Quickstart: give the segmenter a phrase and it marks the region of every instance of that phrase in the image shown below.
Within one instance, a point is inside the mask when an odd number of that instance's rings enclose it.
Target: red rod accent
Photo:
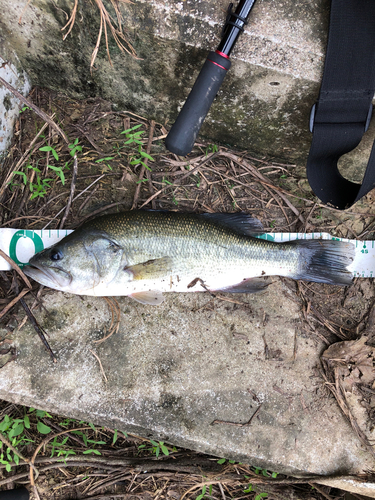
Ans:
[[[225,70],[226,72],[227,70],[227,68],[223,67],[223,66],[209,59],[207,59],[208,61]]]
[[[217,50],[214,52],[221,56],[227,59],[229,59],[229,56],[222,52],[218,50]]]

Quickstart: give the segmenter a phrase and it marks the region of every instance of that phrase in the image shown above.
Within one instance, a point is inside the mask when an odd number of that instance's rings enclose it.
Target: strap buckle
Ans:
[[[314,124],[316,111],[317,103],[315,103],[312,107],[311,109],[309,121],[309,129],[312,134],[313,132]],[[364,134],[368,129],[371,121],[373,109],[373,106],[371,102],[370,104],[365,124],[364,129]]]

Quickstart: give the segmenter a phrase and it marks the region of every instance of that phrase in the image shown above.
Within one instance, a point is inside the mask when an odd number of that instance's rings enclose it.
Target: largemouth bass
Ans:
[[[255,293],[267,286],[263,280],[252,278],[274,275],[332,284],[347,285],[352,282],[352,275],[347,269],[354,257],[354,244],[337,241],[301,240],[284,243],[276,243],[253,237],[254,233],[262,231],[261,222],[245,214],[197,214],[156,211],[130,211],[99,217],[86,223],[56,244],[35,255],[23,270],[27,275],[42,284],[55,289],[76,294],[100,296],[130,296],[140,302],[148,304],[159,304],[163,299],[162,292],[218,291]]]

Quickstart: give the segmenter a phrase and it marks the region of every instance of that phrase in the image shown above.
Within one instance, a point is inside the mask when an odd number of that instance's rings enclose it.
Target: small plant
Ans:
[[[25,414],[23,418],[13,418],[6,414],[0,424],[0,432],[9,442],[13,448],[6,447],[1,441],[0,446],[1,453],[0,456],[0,463],[4,465],[7,471],[10,472],[12,467],[10,463],[14,462],[17,466],[19,463],[19,455],[14,450],[19,451],[24,446],[29,443],[34,442],[32,439],[28,439],[25,433],[24,434],[25,429],[31,429],[29,414]],[[40,419],[46,416],[50,417],[50,415],[43,411],[30,408],[28,413],[35,413],[37,420],[37,431],[42,434],[47,434],[51,431],[50,427],[43,423]]]
[[[39,197],[43,198],[46,194],[47,190],[51,188],[50,184],[53,180],[53,178],[42,178],[40,174],[41,174],[41,170],[37,167],[29,164],[26,168],[35,172],[35,182],[29,182],[29,188],[31,193],[30,200]],[[65,177],[63,171],[63,167],[55,167],[48,164],[48,168],[54,171],[56,175],[61,181],[64,186],[65,183]],[[27,176],[24,172],[20,171],[13,171],[13,178],[10,186],[11,188],[16,184],[13,180],[16,175],[20,175],[25,186],[26,186],[28,182]]]
[[[255,466],[254,471],[257,474],[261,474],[266,477],[270,477],[271,476],[272,478],[276,478],[278,474],[279,473],[275,472],[270,473],[267,469],[263,469]]]
[[[205,156],[209,156],[207,155],[211,153],[216,153],[218,150],[218,146],[215,144],[208,144],[208,145],[205,150]]]
[[[20,114],[26,111],[27,110],[31,110],[31,108],[25,105],[26,106],[23,106],[19,112]]]
[[[225,463],[226,461],[225,457],[220,459],[216,462],[221,465]],[[233,460],[228,460],[228,463],[230,464],[234,464],[237,463]]]
[[[52,146],[48,145],[46,146],[42,146],[44,147],[39,148],[39,151],[46,152],[51,152],[57,162],[59,159],[59,157],[56,151]]]
[[[201,500],[205,497],[207,489],[207,487],[205,484],[202,488],[202,493],[196,497],[196,500]],[[212,489],[213,489],[212,485],[213,484],[209,485],[209,496],[212,496]]]
[[[41,170],[38,167],[38,160],[35,167],[30,164],[26,165],[26,171],[31,170],[35,172],[34,176],[34,180],[29,182],[29,189],[31,193],[30,199],[32,200],[36,198],[43,198],[51,187],[50,183],[55,180],[52,178],[43,178]],[[69,162],[66,162],[63,167],[48,164],[46,169],[53,172],[63,185],[65,185],[65,178],[64,169],[69,170]],[[11,191],[13,187],[18,185],[14,180],[16,176],[20,176],[24,185],[27,186],[28,182],[27,174],[22,171],[14,171],[12,179],[9,184]],[[59,156],[55,148],[49,145],[39,147],[39,151],[44,152],[50,152],[55,160],[59,162]],[[81,152],[82,148],[78,143],[78,137],[73,143],[69,145],[71,155],[74,156],[77,152]]]
[[[82,152],[82,148],[78,143],[79,141],[77,137],[73,143],[68,145],[68,146],[70,150],[70,154],[73,158],[77,152]]]
[[[144,151],[143,150],[143,143],[141,139],[143,134],[146,132],[139,130],[138,129],[143,125],[139,124],[135,126],[120,133],[125,135],[126,140],[123,147],[117,147],[118,152],[125,147],[133,146],[133,148],[135,147],[137,152],[132,154],[130,157],[130,165],[138,165],[140,164],[150,171],[152,169],[146,164],[144,160],[147,159],[150,161],[154,161],[154,158]]]
[[[116,157],[110,156],[109,157],[101,158],[97,160],[95,160],[95,163],[104,163],[105,166],[110,170],[112,170],[112,168],[108,161],[112,160]]]
[[[257,494],[254,499],[255,500],[262,500],[260,499],[264,498],[268,497],[268,493],[264,492]]]
[[[63,460],[66,464],[65,459],[70,455],[76,455],[75,451],[68,449],[65,448],[66,442],[67,442],[69,438],[68,437],[64,437],[62,441],[63,442],[58,442],[58,437],[56,436],[53,440],[51,444],[52,446],[51,455],[51,459],[56,453],[57,457],[62,457],[62,462]]]
[[[145,444],[138,446],[139,451],[140,450],[145,449],[151,452],[152,453],[157,457],[159,457],[161,451],[165,456],[169,456],[169,451],[167,447],[165,446],[164,442],[158,442],[151,440],[150,441],[152,447],[146,448],[146,444]]]

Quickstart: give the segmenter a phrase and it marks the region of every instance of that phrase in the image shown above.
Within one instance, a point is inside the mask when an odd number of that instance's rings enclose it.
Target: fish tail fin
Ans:
[[[300,272],[293,278],[304,280],[344,286],[351,284],[353,277],[353,273],[346,268],[353,262],[355,254],[355,248],[352,243],[333,240],[298,240],[290,243],[298,247],[300,252]]]

